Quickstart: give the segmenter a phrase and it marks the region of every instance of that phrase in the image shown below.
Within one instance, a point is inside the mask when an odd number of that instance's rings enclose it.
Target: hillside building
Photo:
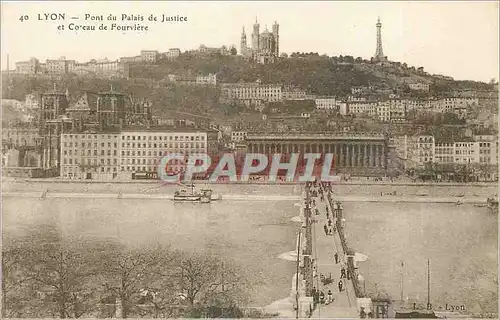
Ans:
[[[265,64],[276,62],[279,57],[279,24],[275,21],[272,27],[272,32],[269,32],[266,25],[264,32],[260,33],[260,25],[256,18],[256,20],[253,26],[253,31],[251,37],[251,47],[248,47],[247,43],[247,39],[244,26],[243,28],[240,43],[240,51],[243,56],[256,62]]]

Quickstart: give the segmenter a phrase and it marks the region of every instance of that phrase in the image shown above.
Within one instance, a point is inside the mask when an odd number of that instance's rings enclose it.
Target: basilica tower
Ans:
[[[259,31],[260,27],[256,17],[256,20],[253,26],[252,41],[252,48],[254,51],[258,51],[259,49],[259,41],[260,35]]]
[[[276,57],[279,57],[279,24],[275,21],[272,28],[273,32],[274,39],[275,43],[275,50],[274,55],[275,53]]]
[[[240,52],[243,56],[247,48],[247,40],[244,25],[243,27],[241,36],[240,47]]]

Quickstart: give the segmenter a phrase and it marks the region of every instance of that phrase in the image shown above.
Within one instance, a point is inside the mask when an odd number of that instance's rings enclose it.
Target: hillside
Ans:
[[[136,64],[130,66],[130,79],[117,79],[113,80],[80,78],[75,75],[68,75],[54,79],[48,76],[29,77],[12,75],[9,79],[2,75],[5,84],[2,88],[3,97],[9,99],[24,100],[25,94],[34,91],[44,92],[53,88],[54,80],[63,92],[67,87],[73,101],[85,91],[92,91],[96,92],[109,90],[111,83],[115,90],[153,101],[155,115],[170,117],[173,111],[208,117],[212,119],[240,114],[244,109],[234,106],[219,105],[219,89],[212,87],[189,86],[174,84],[166,80],[169,74],[180,76],[195,76],[199,74],[218,73],[218,83],[231,82],[253,82],[259,79],[264,83],[273,83],[298,86],[310,93],[320,95],[333,95],[341,98],[349,95],[351,87],[368,85],[390,88],[401,92],[402,84],[408,81],[423,81],[431,84],[431,94],[437,96],[459,89],[489,90],[491,85],[485,83],[469,81],[455,81],[429,75],[399,62],[383,65],[372,64],[360,58],[320,56],[314,53],[300,54],[296,53],[289,58],[280,59],[277,63],[266,65],[251,63],[239,56],[195,56],[188,54],[183,54],[174,61],[161,61],[154,65]],[[404,93],[423,97],[424,93]]]
[[[94,92],[109,91],[111,84],[115,91],[133,95],[136,98],[144,98],[153,101],[153,111],[155,115],[162,116],[170,116],[171,112],[175,111],[187,113],[192,113],[200,116],[212,114],[217,110],[223,111],[218,104],[218,94],[215,88],[205,87],[179,86],[173,85],[165,81],[156,81],[149,79],[131,79],[127,80],[123,79],[115,80],[78,78],[75,76],[68,76],[55,80],[57,86],[63,92],[68,89],[72,102],[76,101],[85,91]],[[48,77],[39,77],[31,79],[17,76],[12,78],[12,85],[2,87],[2,93],[4,97],[21,101],[25,99],[25,94],[34,91],[45,92],[53,89],[53,80]]]
[[[184,55],[173,61],[167,61],[154,65],[131,65],[131,78],[146,78],[158,80],[165,79],[168,74],[191,75],[217,73],[220,82],[255,82],[258,78],[264,83],[278,83],[288,85],[295,85],[307,90],[311,93],[322,95],[344,95],[349,93],[352,86],[367,85],[371,82],[377,82],[377,78],[368,72],[356,69],[354,65],[342,64],[336,64],[329,58],[325,56],[310,57],[306,59],[300,58],[281,59],[275,64],[264,65],[251,63],[238,56],[196,57]]]

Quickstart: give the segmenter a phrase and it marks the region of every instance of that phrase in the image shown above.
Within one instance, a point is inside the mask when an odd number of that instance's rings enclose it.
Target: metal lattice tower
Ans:
[[[383,50],[382,43],[381,29],[382,25],[380,21],[380,19],[379,17],[376,25],[377,31],[377,43],[376,52],[374,58],[377,60],[386,60],[387,58],[388,57],[384,56]]]

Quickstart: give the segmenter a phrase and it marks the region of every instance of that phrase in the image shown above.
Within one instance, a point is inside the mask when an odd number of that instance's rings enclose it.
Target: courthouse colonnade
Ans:
[[[350,135],[343,134],[339,135],[325,134],[313,134],[287,135],[283,134],[279,135],[275,134],[269,135],[254,135],[250,134],[246,136],[247,146],[247,153],[253,153],[270,154],[279,153],[283,154],[296,153],[302,154],[307,153],[332,153],[334,156],[334,161],[335,167],[362,168],[374,168],[385,169],[387,166],[387,144],[384,136],[380,135],[375,136],[369,135],[358,135],[354,134]]]

